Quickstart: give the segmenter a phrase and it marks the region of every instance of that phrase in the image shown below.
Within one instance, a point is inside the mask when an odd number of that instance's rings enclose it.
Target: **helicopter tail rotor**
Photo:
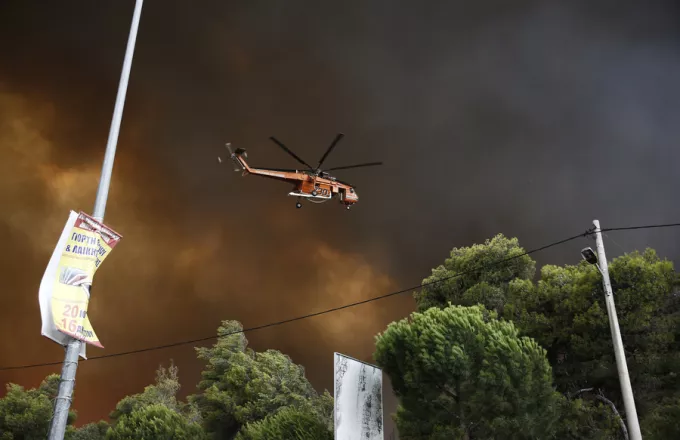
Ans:
[[[238,172],[244,169],[243,165],[239,161],[236,157],[241,155],[247,158],[247,154],[245,150],[241,148],[237,148],[234,152],[232,149],[230,143],[226,143],[225,146],[229,152],[229,156],[232,160],[234,165],[234,172]],[[222,164],[222,158],[218,156],[218,162]]]

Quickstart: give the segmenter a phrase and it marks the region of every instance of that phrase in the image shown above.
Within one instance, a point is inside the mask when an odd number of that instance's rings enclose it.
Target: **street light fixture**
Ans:
[[[589,247],[588,247],[581,250],[581,254],[584,260],[588,262],[589,264],[593,265],[597,265],[598,259],[597,261],[597,256],[593,250]],[[598,269],[599,271],[599,267],[598,265]]]

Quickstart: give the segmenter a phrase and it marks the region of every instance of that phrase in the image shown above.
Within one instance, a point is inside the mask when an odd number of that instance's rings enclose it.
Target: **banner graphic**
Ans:
[[[66,345],[71,337],[95,346],[103,348],[90,322],[87,312],[93,278],[96,271],[122,237],[117,233],[83,212],[78,213],[71,211],[60,238],[49,262],[40,285],[39,295],[42,323],[41,334],[62,345]],[[80,355],[85,358],[85,344],[82,344]]]

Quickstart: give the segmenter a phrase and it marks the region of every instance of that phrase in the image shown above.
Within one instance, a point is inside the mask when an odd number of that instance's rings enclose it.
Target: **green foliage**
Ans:
[[[549,438],[557,429],[559,408],[564,398],[553,390],[551,370],[543,349],[532,339],[520,336],[512,323],[497,320],[494,313],[480,306],[467,307],[451,306],[444,309],[432,308],[422,313],[412,313],[410,321],[405,319],[389,325],[385,332],[377,336],[375,359],[390,377],[394,390],[402,403],[396,417],[401,439],[415,439],[494,438],[517,439]]]
[[[180,388],[178,369],[172,362],[168,368],[160,366],[156,372],[155,382],[151,385],[147,386],[142,393],[125,397],[116,405],[116,409],[109,415],[114,422],[112,429],[107,431],[106,439],[142,438],[149,439],[162,439],[171,438],[175,439],[194,438],[199,439],[207,437],[202,429],[200,415],[193,405],[184,403],[177,399],[177,394]]]
[[[65,440],[105,440],[107,431],[110,427],[109,423],[103,420],[99,421],[99,422],[87,424],[77,429],[71,426],[68,427],[65,437]]]
[[[50,419],[52,411],[52,405],[48,397],[32,390],[26,392],[21,386],[10,383],[7,387],[7,394],[0,402],[0,431],[2,440],[21,440],[44,439],[48,432]]]
[[[199,385],[200,393],[190,397],[188,404],[176,398],[180,387],[177,367],[171,364],[169,368],[159,366],[154,383],[144,388],[143,392],[124,397],[110,414],[112,424],[102,421],[77,428],[68,425],[64,440],[175,439],[232,439],[238,435],[243,439],[283,438],[320,439],[332,437],[333,398],[327,391],[319,395],[306,378],[302,367],[293,363],[290,358],[275,350],[258,353],[248,348],[244,334],[231,334],[242,330],[240,324],[234,321],[225,321],[219,330],[217,343],[211,349],[197,348],[199,358],[206,360],[208,364]],[[0,440],[20,440],[45,439],[52,413],[52,402],[57,395],[59,376],[52,375],[47,377],[38,389],[26,391],[18,385],[9,384],[7,396],[0,400]],[[71,413],[69,424],[75,417],[75,413]]]
[[[110,413],[110,418],[115,421],[124,415],[130,414],[136,410],[152,404],[162,404],[171,410],[179,413],[194,422],[200,422],[200,416],[193,405],[189,405],[178,400],[177,394],[181,386],[179,382],[178,369],[172,362],[167,369],[161,365],[156,372],[155,383],[146,387],[142,393],[124,397],[116,406],[116,409]]]
[[[493,262],[520,255],[524,252],[515,239],[509,240],[499,235],[483,244],[454,250],[444,264],[433,271],[433,275],[423,281],[424,286],[416,295],[419,311],[434,307],[445,308],[449,302],[459,305],[481,304],[498,312],[503,319],[513,321],[522,334],[531,337],[547,350],[548,359],[553,368],[557,390],[565,394],[592,387],[599,389],[623,411],[601,276],[597,268],[584,262],[562,267],[550,265],[542,267],[538,283],[533,282],[535,263],[527,256],[489,266]],[[653,250],[649,249],[642,253],[634,252],[615,259],[609,266],[617,312],[639,416],[643,419],[658,407],[661,400],[680,398],[680,315],[680,282],[671,262],[660,259]],[[601,432],[608,432],[611,416],[603,412],[606,407],[591,399],[585,399],[582,415],[589,425],[600,423]],[[452,275],[485,265],[484,270],[458,277]],[[437,280],[445,280],[433,285],[426,284]]]
[[[612,440],[621,438],[620,420],[613,412],[610,407],[602,403],[588,398],[591,396],[585,396],[585,399],[580,399],[570,400],[565,398],[560,403],[558,412],[560,418],[554,438],[562,440],[579,440],[583,439],[594,440]]]
[[[235,440],[261,440],[278,439],[301,440],[333,440],[333,431],[316,415],[309,411],[291,407],[285,407],[275,414],[267,417],[261,421],[251,423],[242,429]]]
[[[164,440],[168,439],[179,440],[195,440],[208,439],[199,424],[190,422],[176,411],[161,403],[154,403],[135,409],[129,414],[121,414],[114,427],[107,432],[106,440],[135,440],[139,439],[152,440]]]
[[[554,369],[557,388],[566,393],[582,388],[591,387],[602,389],[622,412],[623,408],[608,319],[601,276],[593,266],[582,263],[576,266],[556,267],[547,265],[541,272],[541,279],[534,289],[533,299],[529,302],[516,300],[516,310],[523,310],[522,316],[506,314],[506,318],[513,319],[530,335],[534,337],[547,349]],[[643,253],[634,252],[615,259],[610,265],[610,276],[612,281],[617,312],[639,416],[643,419],[656,407],[661,399],[680,395],[680,382],[677,372],[680,367],[680,354],[677,334],[680,323],[676,301],[671,294],[676,277],[671,262],[660,260],[654,251],[648,250]]]
[[[259,421],[285,407],[299,408],[307,411],[320,419],[322,423],[328,423],[332,415],[332,405],[328,405],[328,396],[319,396],[305,376],[303,367],[293,363],[290,358],[276,350],[269,350],[260,353],[249,349],[240,323],[233,321],[224,321],[218,330],[218,340],[212,348],[197,348],[198,357],[206,361],[207,365],[202,374],[202,379],[198,386],[202,393],[190,397],[190,402],[194,403],[202,415],[206,429],[218,439],[231,439],[247,424]]]
[[[178,368],[171,363],[169,368],[160,366],[156,373],[155,382],[151,385],[147,386],[142,393],[124,397],[116,406],[115,410],[111,412],[110,416],[113,422],[111,425],[104,421],[89,424],[77,429],[70,427],[65,436],[65,440],[86,440],[157,439],[195,439],[199,440],[208,438],[201,427],[199,414],[193,407],[182,402],[177,399],[177,394],[180,388],[178,373]]]
[[[22,387],[11,383],[7,385],[7,393],[0,401],[0,440],[42,440],[46,437],[49,430],[53,407],[53,400],[57,396],[59,381],[59,375],[53,374],[46,377],[37,389],[26,390]],[[71,411],[68,418],[68,423],[72,423],[76,416],[75,412]]]
[[[607,394],[618,396],[619,388],[601,277],[596,268],[584,263],[577,266],[556,267],[544,266],[535,294],[539,301],[531,309],[534,315],[524,318],[527,334],[533,334],[547,348],[554,363],[558,387],[565,391],[591,386],[607,390]],[[647,394],[653,403],[661,396],[657,392],[669,387],[677,389],[680,384],[669,366],[677,362],[677,349],[673,333],[679,322],[669,307],[670,293],[674,278],[674,271],[670,262],[661,260],[649,249],[644,254],[634,253],[615,259],[610,266],[610,274],[614,288],[617,313],[635,389],[639,391],[636,400]],[[642,413],[646,412],[644,398],[640,401]],[[539,322],[551,325],[535,325]]]
[[[676,439],[680,438],[680,410],[680,398],[667,399],[659,403],[645,418],[642,423],[641,428],[643,436],[646,440],[657,440]]]
[[[509,283],[514,280],[531,280],[535,273],[535,263],[520,246],[516,238],[509,239],[500,234],[480,245],[462,248],[454,248],[445,263],[432,271],[432,275],[423,281],[424,287],[415,295],[418,311],[424,311],[432,307],[446,307],[449,303],[467,306],[483,303],[487,308],[502,312],[508,295],[507,291]],[[495,264],[491,270],[485,268],[491,264]],[[495,263],[502,260],[509,260],[499,264]],[[485,270],[475,270],[484,266]],[[451,276],[464,273],[462,276]]]

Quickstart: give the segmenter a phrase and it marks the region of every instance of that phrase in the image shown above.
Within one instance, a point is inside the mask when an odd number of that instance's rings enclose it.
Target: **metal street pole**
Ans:
[[[626,416],[629,434],[631,440],[641,440],[642,438],[631,385],[617,316],[614,301],[612,289],[608,271],[608,266],[601,234],[600,224],[598,220],[592,220],[595,227],[596,244],[598,257],[598,262],[597,266],[602,275],[605,292],[605,298],[609,320],[617,367],[620,383]]]
[[[143,0],[136,0],[134,12],[117,95],[99,184],[96,196],[93,218],[103,221],[110,184],[125,99],[140,18]],[[82,341],[72,338],[67,344],[64,363],[62,369],[58,393],[55,402],[48,440],[63,440],[73,393],[76,373]]]

